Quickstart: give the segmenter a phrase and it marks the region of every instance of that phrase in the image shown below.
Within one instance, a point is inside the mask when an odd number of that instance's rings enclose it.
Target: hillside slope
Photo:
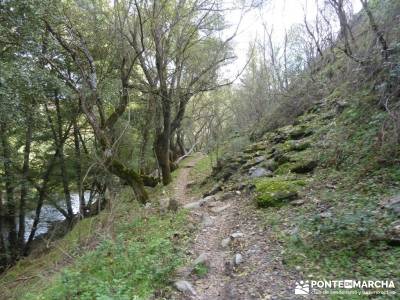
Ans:
[[[385,149],[394,155],[389,158],[378,142],[386,112],[376,106],[377,97],[372,90],[351,90],[351,84],[342,84],[326,97],[318,101],[306,112],[294,120],[293,124],[268,131],[254,143],[247,146],[240,152],[226,153],[214,169],[210,181],[217,180],[210,194],[219,191],[241,191],[248,195],[259,209],[266,230],[277,239],[268,241],[272,244],[277,243],[282,246],[282,261],[288,270],[298,271],[297,280],[316,279],[355,279],[394,280],[400,278],[398,267],[400,260],[400,229],[398,220],[400,211],[400,179],[398,149]],[[351,299],[365,299],[365,295],[353,295]],[[344,296],[337,295],[331,299],[349,299]],[[382,295],[382,299],[391,299],[390,295]]]

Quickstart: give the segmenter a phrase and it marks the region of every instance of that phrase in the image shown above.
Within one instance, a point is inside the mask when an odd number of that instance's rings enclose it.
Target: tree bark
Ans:
[[[73,122],[74,145],[75,153],[75,157],[76,181],[78,190],[79,200],[79,212],[81,216],[84,216],[85,208],[85,203],[83,187],[82,178],[82,170],[81,151],[80,147],[79,130],[77,122],[77,121],[76,117]]]
[[[32,137],[32,119],[31,112],[27,112],[26,125],[27,126],[25,138],[24,158],[23,163],[22,171],[21,190],[20,200],[19,207],[19,221],[18,242],[20,255],[23,255],[23,253],[25,242],[25,213],[26,199],[28,192],[28,184],[30,169],[30,157]]]
[[[177,133],[177,145],[179,149],[180,155],[181,156],[185,155],[186,153],[186,149],[184,145],[184,139],[182,130],[178,130]]]
[[[148,199],[147,191],[145,191],[142,179],[137,173],[132,170],[127,168],[117,160],[111,158],[111,159],[105,163],[108,167],[109,171],[127,182],[133,189],[138,199],[142,204],[146,204]]]
[[[64,144],[69,135],[70,130],[72,125],[70,125],[62,137],[59,141],[59,144],[56,144],[55,152],[48,164],[46,169],[41,179],[41,186],[37,185],[35,186],[38,192],[38,199],[36,208],[35,215],[31,231],[27,241],[25,245],[23,253],[26,255],[29,253],[31,244],[35,236],[38,224],[39,224],[41,211],[47,192],[50,176],[55,166],[55,162],[59,156],[59,145]]]
[[[140,147],[139,158],[139,169],[141,174],[145,174],[146,166],[146,154],[149,142],[149,138],[151,125],[153,123],[154,109],[154,101],[153,96],[150,96],[145,117],[145,121],[142,132],[142,142]]]
[[[0,191],[0,273],[6,268],[7,264],[7,250],[5,246],[5,243],[3,233],[3,220],[4,218],[3,205],[2,191]]]
[[[93,130],[96,140],[100,145],[104,155],[106,168],[115,175],[128,182],[136,193],[138,192],[137,197],[140,202],[144,203],[149,199],[139,175],[132,169],[127,169],[119,162],[112,158],[113,154],[113,143],[112,128],[125,111],[129,103],[128,82],[137,56],[130,60],[128,55],[123,55],[120,66],[122,90],[120,99],[113,112],[106,119],[106,113],[102,103],[102,99],[98,93],[96,64],[94,59],[84,40],[80,38],[75,45],[77,48],[72,47],[63,37],[60,33],[55,30],[46,20],[46,29],[47,29],[58,42],[61,47],[67,52],[79,71],[81,76],[84,80],[90,90],[89,94],[85,91],[70,78],[65,76],[64,72],[59,69],[54,61],[50,61],[55,70],[63,81],[76,93],[79,98],[80,108]],[[83,68],[81,58],[87,63],[87,69]],[[83,57],[78,56],[83,53]]]
[[[55,100],[57,120],[57,130],[58,138],[56,141],[58,140],[59,145],[57,145],[59,149],[58,156],[60,165],[61,175],[64,193],[68,216],[68,220],[71,222],[73,219],[74,214],[73,212],[70,192],[69,187],[69,182],[68,175],[66,170],[64,152],[64,143],[61,143],[62,138],[63,134],[62,123],[62,119],[59,100],[57,93],[55,96]]]
[[[368,17],[370,25],[378,40],[381,45],[382,51],[382,55],[385,61],[388,59],[388,46],[383,33],[379,28],[371,11],[368,5],[368,1],[366,0],[360,0],[365,11]]]
[[[6,195],[6,211],[4,219],[5,220],[5,224],[8,230],[9,253],[12,263],[17,258],[18,248],[17,240],[16,221],[16,208],[14,196],[14,180],[11,168],[11,155],[9,142],[7,136],[7,130],[5,122],[0,122],[0,132],[3,151],[4,169],[4,176]]]
[[[56,151],[48,165],[46,170],[42,177],[42,183],[39,189],[38,190],[38,199],[33,223],[30,234],[26,243],[23,252],[25,256],[29,253],[31,244],[35,236],[38,224],[39,224],[41,211],[42,207],[44,203],[45,197],[47,193],[48,181],[49,183],[50,176],[54,168],[56,160],[57,159],[59,150],[57,148]]]
[[[172,180],[171,173],[169,156],[170,140],[169,134],[165,133],[167,132],[162,132],[156,136],[156,139],[154,145],[155,152],[162,174],[162,181],[164,185],[168,185]]]

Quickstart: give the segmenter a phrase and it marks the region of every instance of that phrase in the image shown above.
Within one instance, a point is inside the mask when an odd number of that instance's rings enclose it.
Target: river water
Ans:
[[[40,221],[36,230],[35,237],[42,235],[47,233],[54,224],[65,220],[64,215],[58,211],[55,207],[50,204],[44,204],[42,207],[40,217]],[[26,212],[25,219],[25,240],[27,240],[30,234],[32,227],[35,215],[35,210],[31,210]],[[71,193],[71,202],[74,215],[79,212],[79,193]],[[65,200],[61,200],[56,204],[66,210]],[[84,193],[85,203],[89,202],[90,192],[88,191]],[[8,232],[3,232],[3,237],[7,238]],[[18,225],[18,217],[16,222]]]

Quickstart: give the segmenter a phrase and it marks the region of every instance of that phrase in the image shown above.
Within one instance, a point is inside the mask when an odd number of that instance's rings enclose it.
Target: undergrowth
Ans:
[[[181,263],[181,254],[174,243],[174,237],[184,237],[184,232],[181,231],[186,221],[186,217],[184,211],[177,214],[170,213],[162,216],[146,215],[135,217],[131,220],[119,221],[113,236],[105,237],[96,249],[87,253],[76,261],[73,266],[63,271],[51,286],[38,294],[27,294],[22,299],[147,299],[155,290],[163,288],[169,284],[168,280],[173,272]]]

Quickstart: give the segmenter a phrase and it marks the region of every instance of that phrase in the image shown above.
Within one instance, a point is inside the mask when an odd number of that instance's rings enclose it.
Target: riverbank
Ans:
[[[175,182],[166,188],[159,186],[151,193],[151,205],[147,207],[140,206],[134,199],[131,189],[123,188],[111,202],[111,206],[96,216],[82,220],[64,237],[58,240],[45,242],[43,249],[22,260],[0,277],[0,299],[58,299],[79,297],[81,299],[87,296],[91,299],[101,295],[109,295],[113,297],[118,293],[119,300],[126,296],[130,299],[137,296],[141,299],[157,293],[167,293],[171,288],[169,280],[173,271],[185,262],[183,252],[192,227],[188,225],[186,210],[181,210],[177,213],[164,208],[160,200],[167,196],[173,196],[177,193]],[[188,158],[174,174],[175,179],[183,172],[188,172],[184,166],[193,158]]]

